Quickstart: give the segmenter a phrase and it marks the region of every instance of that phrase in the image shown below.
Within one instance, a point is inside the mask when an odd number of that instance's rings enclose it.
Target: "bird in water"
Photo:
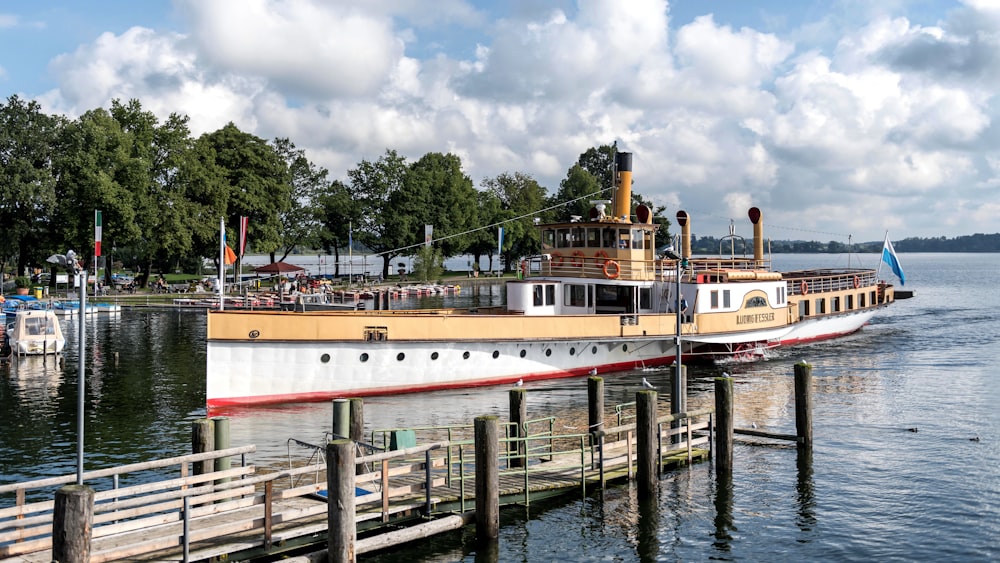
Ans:
[[[519,379],[515,384],[515,387],[522,387],[523,385],[523,379]]]
[[[594,376],[597,375],[598,371],[596,367],[594,368],[590,368],[592,369],[588,372],[590,376]]]
[[[655,387],[644,377],[642,380],[642,384],[644,388],[649,389],[655,389]]]
[[[751,427],[752,429],[756,429],[757,428],[757,424],[755,422],[751,422]]]

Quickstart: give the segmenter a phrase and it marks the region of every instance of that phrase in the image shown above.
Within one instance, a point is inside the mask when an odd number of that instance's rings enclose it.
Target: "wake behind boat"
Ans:
[[[686,358],[753,357],[768,348],[836,337],[858,331],[877,311],[894,301],[894,286],[879,280],[875,269],[850,269],[773,272],[763,250],[763,215],[756,207],[748,212],[754,230],[753,255],[695,259],[691,254],[691,217],[681,210],[676,217],[682,228],[680,254],[657,255],[652,212],[641,204],[631,213],[631,153],[617,153],[615,200],[596,202],[587,220],[541,225],[541,253],[521,261],[521,279],[506,282],[506,306],[496,308],[302,312],[210,311],[207,323],[207,406],[326,400],[337,397],[388,394],[565,377],[669,364],[681,353]]]

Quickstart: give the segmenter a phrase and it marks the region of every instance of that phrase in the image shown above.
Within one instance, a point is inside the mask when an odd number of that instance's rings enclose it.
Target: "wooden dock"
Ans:
[[[245,446],[84,473],[84,483],[95,490],[90,561],[193,561],[220,558],[244,560],[324,548],[327,540],[326,462],[315,463],[264,473],[246,462],[256,447]],[[469,427],[451,427],[446,440],[426,441],[421,445],[357,456],[355,520],[359,537],[355,549],[360,554],[388,546],[379,532],[408,523],[424,523],[451,514],[456,527],[467,523],[476,501],[475,444]],[[528,504],[539,499],[576,492],[582,495],[610,481],[633,477],[637,458],[634,424],[625,424],[592,434],[555,434],[550,419],[523,423],[523,432],[502,431],[498,460],[500,504]],[[75,475],[0,486],[0,500],[14,496],[14,505],[0,509],[0,562],[47,563],[53,560],[53,492],[57,487],[75,482]],[[659,467],[707,459],[711,448],[712,415],[710,411],[679,415],[683,427],[670,428],[675,416],[659,419]],[[217,461],[216,470],[196,475],[197,468]],[[444,429],[421,429],[428,436],[444,433]],[[240,464],[219,470],[238,455]]]

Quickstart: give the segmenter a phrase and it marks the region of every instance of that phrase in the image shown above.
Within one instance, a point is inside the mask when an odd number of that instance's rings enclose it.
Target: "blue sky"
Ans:
[[[634,154],[635,191],[665,207],[667,216],[686,209],[698,235],[725,235],[734,220],[738,234],[750,236],[745,210],[754,205],[764,210],[766,233],[776,239],[879,241],[887,230],[894,239],[998,232],[1000,148],[996,91],[1000,85],[1000,2],[988,0],[786,1],[705,0],[515,0],[507,2],[480,0],[253,0],[35,1],[0,1],[0,93],[39,100],[45,111],[74,117],[117,99],[136,99],[163,119],[172,112],[189,115],[194,134],[215,130],[230,121],[263,138],[287,137],[337,179],[363,159],[377,159],[389,147],[414,160],[431,151],[456,153],[475,184],[504,172],[525,172],[554,192],[579,154],[591,147],[612,142]]]

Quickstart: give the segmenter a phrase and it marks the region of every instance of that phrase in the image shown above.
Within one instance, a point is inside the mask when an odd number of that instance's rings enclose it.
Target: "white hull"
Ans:
[[[869,309],[832,316],[807,319],[793,325],[792,330],[780,340],[781,346],[787,346],[834,338],[853,333],[859,330],[870,321],[878,309]]]
[[[5,337],[11,353],[16,356],[56,354],[61,353],[65,344],[58,318],[52,310],[26,310],[7,315]]]
[[[376,395],[505,383],[518,380],[546,379],[586,374],[595,368],[599,372],[672,363],[675,356],[673,342],[666,340],[621,339],[612,341],[498,342],[385,342],[364,344],[336,342],[210,342],[207,353],[208,370],[214,375],[209,378],[206,393],[208,406],[218,406],[318,400],[356,395]]]

